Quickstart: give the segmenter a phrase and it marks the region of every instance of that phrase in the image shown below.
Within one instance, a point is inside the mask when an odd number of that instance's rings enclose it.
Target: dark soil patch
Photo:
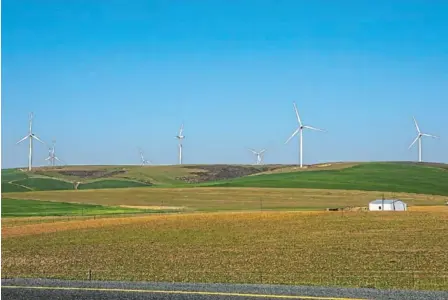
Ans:
[[[97,178],[110,177],[119,174],[127,173],[126,172],[125,170],[108,171],[110,170],[61,170],[56,172],[60,174],[67,176],[73,176],[81,178]]]
[[[251,166],[220,165],[191,165],[187,166],[184,166],[184,168],[197,169],[204,170],[200,172],[193,172],[188,176],[177,177],[176,179],[189,183],[198,183],[221,180],[231,179],[250,175],[262,172],[273,170],[284,167],[285,166],[279,165],[273,165]]]

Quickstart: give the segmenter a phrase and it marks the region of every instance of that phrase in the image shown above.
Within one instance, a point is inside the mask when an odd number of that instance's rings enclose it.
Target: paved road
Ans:
[[[394,299],[418,300],[435,299],[448,299],[448,292],[399,291],[395,290],[388,291],[372,289],[325,288],[319,287],[273,285],[223,284],[201,284],[122,282],[80,281],[72,281],[41,279],[2,279],[1,299],[106,299],[114,300],[119,299],[131,300],[152,299],[179,299],[183,300],[200,299],[214,300],[229,299],[235,300],[282,299],[327,300]]]

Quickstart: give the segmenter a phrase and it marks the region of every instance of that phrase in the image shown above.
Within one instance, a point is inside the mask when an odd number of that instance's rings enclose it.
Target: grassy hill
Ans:
[[[390,192],[401,192],[425,194],[440,195],[448,196],[448,170],[443,165],[439,166],[432,166],[408,163],[364,163],[345,168],[329,170],[318,170],[306,172],[294,172],[267,174],[262,174],[255,176],[250,176],[223,181],[214,182],[203,184],[203,186],[218,187],[250,187],[295,188],[330,189],[351,190],[381,191]]]
[[[36,168],[31,172],[28,172],[17,169],[12,169],[2,170],[2,193],[34,191],[92,189],[145,187],[156,186],[170,186],[221,180],[250,175],[262,172],[270,171],[283,166],[211,165],[176,165],[172,166],[73,166],[48,168],[50,167]]]
[[[298,188],[354,190],[417,193],[448,196],[448,168],[446,164],[423,164],[408,162],[389,162],[385,163],[333,163],[314,165],[299,170],[296,166],[274,165],[257,166],[241,165],[204,165],[158,166],[76,166],[49,168],[37,168],[31,172],[26,172],[16,169],[2,170],[2,193],[19,192],[61,190],[76,190],[122,188],[151,187],[263,187],[278,188]]]

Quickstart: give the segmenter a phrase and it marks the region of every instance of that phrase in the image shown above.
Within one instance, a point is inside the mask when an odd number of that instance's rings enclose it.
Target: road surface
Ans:
[[[373,299],[384,299],[429,300],[448,299],[448,292],[382,290],[358,288],[331,288],[300,286],[272,285],[226,284],[157,283],[135,282],[73,281],[42,279],[2,279],[1,295],[2,299],[107,299],[111,300],[122,299],[126,300],[159,299],[170,299],[189,300],[194,299],[215,300],[228,299],[237,300],[282,299],[325,300],[350,300]]]

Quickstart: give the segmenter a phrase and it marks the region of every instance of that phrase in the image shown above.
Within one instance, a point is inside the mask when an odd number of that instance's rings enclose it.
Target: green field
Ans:
[[[15,169],[3,169],[2,171],[1,178],[1,182],[7,182],[24,179],[28,178],[27,174],[25,172],[19,171]]]
[[[321,170],[305,172],[295,172],[271,174],[251,176],[220,182],[207,183],[202,185],[217,187],[260,187],[283,188],[302,188],[325,189],[357,190],[412,193],[438,195],[448,196],[448,171],[443,168],[409,164],[389,163],[366,163],[351,167],[337,170]]]
[[[30,188],[12,183],[4,182],[2,182],[1,185],[2,193],[21,192],[33,191]]]
[[[20,277],[84,279],[90,269],[94,280],[118,280],[194,282],[262,283],[411,289],[448,289],[448,240],[446,236],[448,228],[448,214],[435,212],[371,213],[354,212],[350,213],[266,212],[236,213],[181,214],[49,223],[44,224],[7,227],[2,229],[2,277]]]
[[[58,216],[81,215],[86,215],[84,216],[93,215],[113,214],[134,213],[142,212],[142,210],[108,206],[83,204],[60,202],[44,201],[13,199],[3,198],[1,201],[1,206],[2,210],[1,215],[3,217],[18,217],[41,216]]]
[[[14,184],[18,185],[25,186],[35,191],[58,190],[69,190],[74,189],[73,183],[56,179],[50,178],[41,178],[35,177],[37,178],[28,178],[20,180],[14,181]]]

